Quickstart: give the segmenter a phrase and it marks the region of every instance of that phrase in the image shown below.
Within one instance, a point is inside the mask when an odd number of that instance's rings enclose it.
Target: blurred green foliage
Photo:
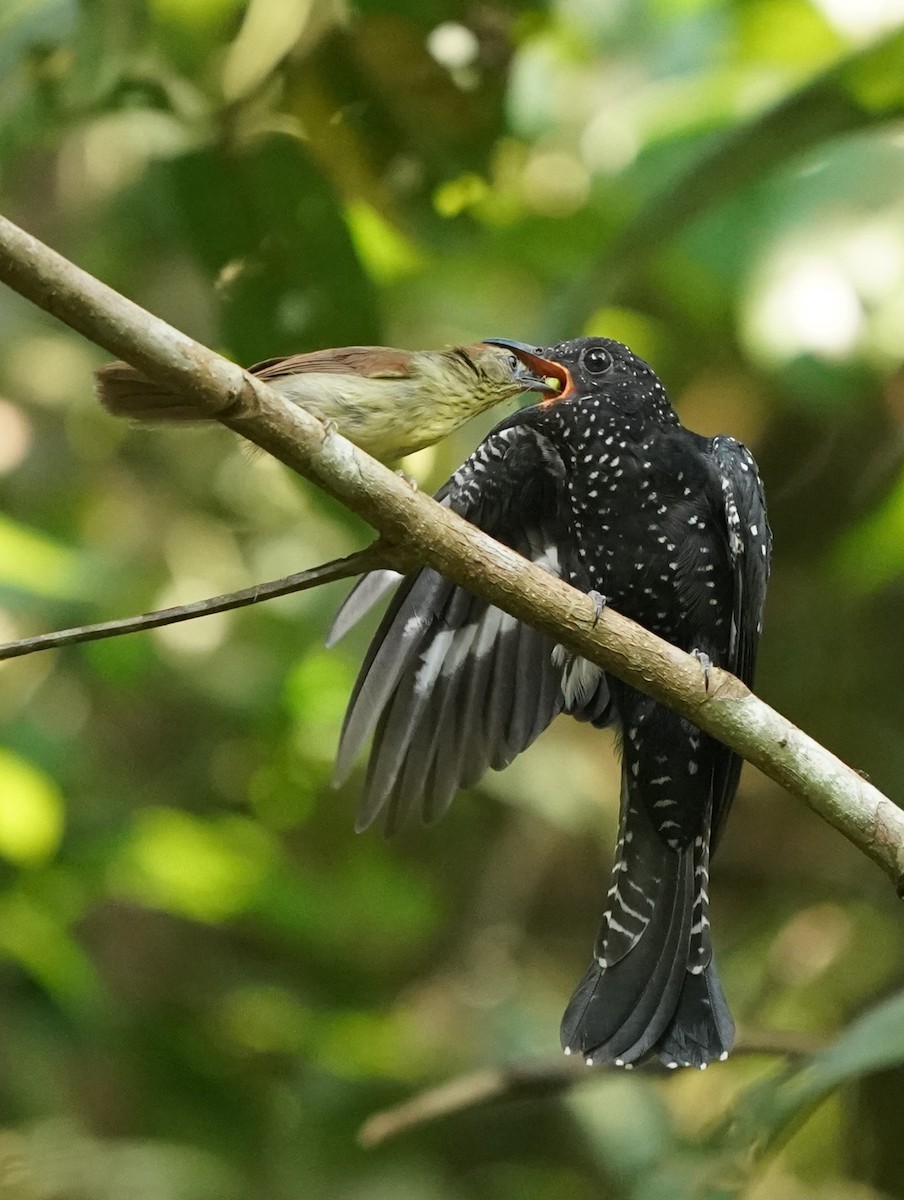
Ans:
[[[716,930],[727,993],[742,1024],[828,1045],[810,1059],[740,1056],[704,1074],[597,1076],[568,1094],[462,1113],[369,1153],[355,1147],[355,1130],[372,1111],[470,1069],[546,1056],[594,935],[617,800],[617,771],[608,738],[562,720],[513,767],[459,800],[440,830],[411,830],[392,843],[352,833],[356,786],[330,791],[330,762],[365,633],[327,655],[321,642],[341,588],[134,637],[10,662],[0,674],[0,1197],[4,1200],[372,1198],[747,1197],[868,1199],[904,1195],[900,1100],[904,1077],[902,912],[890,886],[851,846],[749,769],[714,874]],[[901,630],[904,626],[904,5],[898,0],[485,0],[362,0],[350,11],[338,0],[5,0],[0,7],[0,206],[5,213],[141,303],[241,362],[327,345],[373,341],[425,348],[498,334],[539,341],[597,331],[624,338],[654,361],[689,426],[747,440],[764,468],[777,554],[758,689],[770,701],[895,796],[904,778]],[[90,373],[104,355],[7,292],[0,299],[0,621],[3,638],[149,609],[287,573],[364,543],[361,523],[222,431],[144,432],[114,423],[94,403]],[[492,416],[405,465],[434,487],[490,425]]]

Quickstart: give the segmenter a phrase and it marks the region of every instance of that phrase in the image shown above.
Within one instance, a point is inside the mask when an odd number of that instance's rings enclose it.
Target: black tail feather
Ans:
[[[590,1063],[635,1064],[654,1051],[666,1065],[703,1067],[727,1056],[733,1044],[735,1027],[713,962],[697,974],[687,968],[688,935],[694,899],[687,885],[676,888],[674,905],[666,921],[659,924],[654,919],[635,948],[611,967],[603,967],[596,959],[588,969],[568,1005],[561,1027],[562,1044],[567,1053],[579,1053]],[[689,872],[684,871],[684,879],[689,885]]]
[[[702,1067],[711,1061],[725,1059],[733,1044],[735,1028],[714,964],[710,962],[709,966],[701,973],[686,972],[677,1005],[671,1023],[657,1046],[661,1060],[669,1066],[677,1065]]]
[[[634,946],[618,960],[606,966],[599,957],[590,966],[568,1006],[561,1027],[562,1046],[569,1052],[579,1052],[590,1063],[615,1062],[621,1065],[635,1062],[651,1051],[672,1020],[686,970],[692,900],[692,871],[690,854],[676,854],[663,847],[661,891],[656,900],[650,921]]]
[[[633,771],[630,762],[624,764],[620,827],[605,916],[595,946],[595,957],[567,1007],[560,1032],[565,1051],[579,1053],[590,1063],[630,1065],[657,1051],[666,1064],[701,1066],[728,1055],[735,1029],[712,960],[708,911],[710,804],[705,792],[696,835],[682,844],[664,837],[657,823],[665,824],[654,805],[652,813],[642,792],[642,773]]]

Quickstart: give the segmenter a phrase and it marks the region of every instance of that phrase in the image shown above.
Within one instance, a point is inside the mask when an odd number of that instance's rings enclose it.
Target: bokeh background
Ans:
[[[366,1151],[355,1134],[369,1114],[465,1072],[555,1055],[559,1017],[594,938],[615,821],[618,779],[610,738],[562,719],[515,765],[459,799],[439,829],[411,829],[392,842],[352,832],[358,782],[330,790],[331,755],[367,631],[327,654],[322,643],[341,586],[230,615],[5,664],[0,675],[0,1190],[3,1200],[319,1200],[753,1197],[866,1199],[904,1195],[904,911],[885,877],[818,818],[749,768],[713,874],[715,929],[725,987],[748,1040],[784,1030],[790,1047],[817,1057],[743,1055],[705,1073],[598,1075],[565,1092],[462,1113]],[[654,363],[690,427],[742,437],[761,462],[777,547],[758,691],[894,797],[904,790],[904,4],[899,0],[357,0],[4,0],[0,6],[0,210],[117,288],[238,361],[358,341],[431,348],[497,334],[542,342],[589,332],[619,336]],[[108,418],[93,399],[92,371],[106,356],[9,292],[0,293],[0,627],[4,639],[189,600],[290,572],[366,544],[368,529],[224,430],[141,431]],[[491,425],[491,416],[405,464],[425,488],[438,485]]]

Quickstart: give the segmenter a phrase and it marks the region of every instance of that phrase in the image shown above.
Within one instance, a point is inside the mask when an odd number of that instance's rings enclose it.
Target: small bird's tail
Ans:
[[[202,421],[210,419],[207,415],[185,401],[183,396],[149,380],[136,369],[124,362],[113,362],[99,369],[96,373],[98,398],[105,409],[113,415],[151,422],[181,422]]]
[[[567,1053],[579,1053],[590,1063],[633,1064],[655,1050],[668,1066],[686,1065],[701,1066],[727,1055],[735,1030],[716,973],[709,941],[708,902],[708,832],[680,848],[667,845],[651,821],[645,805],[624,789],[622,819],[605,917],[595,947],[595,958],[570,1001],[561,1028],[562,1044]]]

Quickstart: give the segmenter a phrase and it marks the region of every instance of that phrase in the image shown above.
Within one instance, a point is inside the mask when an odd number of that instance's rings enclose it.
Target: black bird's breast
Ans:
[[[674,423],[647,422],[585,404],[557,416],[561,422],[557,440],[566,466],[567,508],[572,530],[571,561],[566,565],[574,585],[602,593],[613,608],[684,649],[705,650],[717,663],[728,649],[733,588],[727,547],[716,507],[721,502],[709,455],[709,441]]]

